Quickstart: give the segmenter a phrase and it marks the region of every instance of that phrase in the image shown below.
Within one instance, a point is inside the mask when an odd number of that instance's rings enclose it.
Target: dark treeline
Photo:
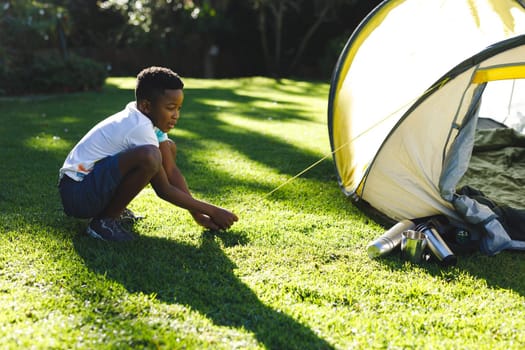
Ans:
[[[147,65],[164,65],[172,68],[184,76],[221,78],[260,75],[278,77],[288,76],[328,80],[345,42],[358,24],[381,0],[119,0],[12,0],[0,2],[0,62],[5,72],[14,69],[15,64],[29,60],[31,56],[56,51],[63,57],[73,55],[102,62],[111,75],[133,75]]]

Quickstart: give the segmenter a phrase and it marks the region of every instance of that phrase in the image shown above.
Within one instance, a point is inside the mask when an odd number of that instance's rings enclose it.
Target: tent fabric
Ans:
[[[401,220],[405,218],[427,216],[437,212],[457,219],[457,214],[447,195],[453,193],[457,182],[466,170],[474,140],[475,124],[469,126],[468,121],[477,115],[479,100],[485,87],[471,82],[477,70],[493,66],[495,61],[500,64],[525,57],[525,37],[518,36],[491,47],[466,61],[472,66],[466,69],[466,64],[462,63],[443,76],[437,83],[412,104],[405,114],[381,141],[375,154],[362,177],[359,186],[355,191],[358,196],[386,215],[396,220]],[[369,141],[379,141],[375,138]]]
[[[478,84],[485,83],[490,81],[516,79],[525,78],[525,65],[521,64],[513,64],[513,65],[493,67],[478,69],[472,80],[473,83]]]
[[[467,171],[457,187],[469,186],[477,189],[496,202],[500,202],[517,209],[525,209],[525,171],[525,135],[512,128],[499,127],[476,131],[473,151]]]
[[[338,132],[331,132],[332,149],[340,149],[334,155],[343,190],[349,194],[356,192],[379,146],[407,110],[427,89],[452,67],[477,52],[492,44],[520,33],[525,33],[525,11],[518,2],[507,0],[430,0],[426,1],[412,0],[395,0],[383,2],[367,17],[350,38],[340,58],[333,76],[329,107],[329,127]]]
[[[361,24],[349,39],[337,63],[332,79],[328,107],[328,128],[338,180],[343,192],[357,201],[364,202],[387,217],[397,221],[442,214],[452,219],[470,221],[465,216],[471,210],[476,211],[477,204],[465,200],[461,205],[455,192],[457,184],[468,169],[479,117],[497,111],[499,116],[487,115],[497,122],[506,125],[525,125],[525,103],[518,93],[525,90],[525,9],[519,0],[387,0],[377,7]],[[493,253],[512,245],[496,244],[494,249],[486,249]],[[490,224],[491,230],[498,224]]]

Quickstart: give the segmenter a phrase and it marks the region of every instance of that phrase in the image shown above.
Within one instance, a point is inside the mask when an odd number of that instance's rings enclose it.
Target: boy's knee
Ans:
[[[154,170],[155,174],[159,170],[162,163],[162,157],[160,151],[157,147],[151,145],[141,146],[141,156],[142,164],[146,167],[150,169]]]
[[[173,158],[175,159],[176,157],[177,151],[177,147],[175,142],[171,140],[168,140],[169,149],[171,153]]]
[[[157,173],[160,169],[162,162],[162,157],[159,149],[152,145],[146,145],[142,146],[139,146],[131,150],[126,158],[132,162],[130,169],[137,166],[152,174]]]
[[[161,154],[165,157],[169,157],[175,161],[176,159],[177,151],[177,147],[175,142],[170,139],[169,139],[165,141],[163,141],[160,145],[161,150]]]

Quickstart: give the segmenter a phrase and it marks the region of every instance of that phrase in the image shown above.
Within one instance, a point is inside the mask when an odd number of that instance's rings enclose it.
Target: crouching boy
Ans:
[[[123,241],[132,240],[135,236],[121,225],[121,221],[125,215],[133,219],[133,213],[126,207],[149,182],[159,197],[190,212],[196,222],[206,228],[214,230],[227,229],[238,219],[235,214],[225,209],[194,198],[191,194],[184,178],[176,164],[176,144],[167,137],[167,132],[175,126],[179,118],[184,97],[183,90],[184,84],[178,75],[169,69],[161,67],[149,67],[140,72],[137,77],[134,102],[130,102],[123,110],[103,120],[92,128],[72,149],[59,172],[59,190],[64,210],[67,215],[79,218],[92,218],[87,228],[87,233],[96,238],[111,241]]]

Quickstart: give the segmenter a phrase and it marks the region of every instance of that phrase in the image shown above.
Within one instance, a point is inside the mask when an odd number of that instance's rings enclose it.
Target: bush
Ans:
[[[329,41],[325,50],[324,54],[319,61],[321,70],[326,76],[331,77],[336,66],[336,64],[349,38],[351,33],[346,32],[341,35]]]
[[[12,95],[34,93],[73,92],[79,91],[96,90],[100,89],[103,85],[107,76],[107,72],[104,65],[90,59],[71,54],[65,59],[58,53],[53,53],[34,56],[23,67],[18,66],[10,70],[0,70],[0,94]]]

